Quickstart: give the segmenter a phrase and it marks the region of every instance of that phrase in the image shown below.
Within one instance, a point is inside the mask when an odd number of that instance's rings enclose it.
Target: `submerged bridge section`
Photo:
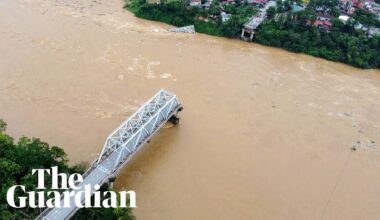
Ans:
[[[146,142],[150,140],[155,133],[168,121],[174,124],[179,122],[177,115],[182,109],[181,103],[177,100],[176,95],[165,90],[160,90],[133,115],[109,135],[101,152],[98,158],[94,161],[89,169],[83,175],[84,181],[77,186],[84,190],[81,186],[92,185],[92,194],[97,190],[93,189],[93,185],[102,185],[115,178],[118,173],[121,169]],[[59,220],[70,219],[78,210],[75,204],[73,195],[70,199],[70,208],[47,208],[35,219],[50,220]],[[81,201],[84,202],[84,194]],[[72,190],[73,193],[78,190]],[[63,205],[63,199],[60,204]]]

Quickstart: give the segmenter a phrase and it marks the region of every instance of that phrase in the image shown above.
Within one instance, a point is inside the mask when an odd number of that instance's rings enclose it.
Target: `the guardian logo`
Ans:
[[[124,208],[129,207],[136,208],[136,193],[133,191],[119,191],[119,202],[117,193],[112,191],[104,191],[102,192],[98,191],[101,187],[98,185],[80,185],[83,181],[82,175],[76,173],[69,176],[64,173],[58,173],[58,167],[53,167],[50,169],[32,169],[32,176],[37,172],[38,180],[38,185],[35,191],[25,192],[25,185],[15,185],[9,188],[7,192],[7,201],[9,205],[15,208],[25,208],[27,205],[32,208],[51,208],[70,207],[70,202],[73,196],[77,208],[89,208],[93,207],[98,208],[104,207],[105,208],[115,208],[119,207]],[[45,181],[45,173],[51,175],[51,184],[50,191],[46,192]],[[23,192],[24,196],[14,196],[19,194],[20,190]],[[59,190],[67,190],[61,193]],[[47,201],[45,197],[45,192],[47,196]]]

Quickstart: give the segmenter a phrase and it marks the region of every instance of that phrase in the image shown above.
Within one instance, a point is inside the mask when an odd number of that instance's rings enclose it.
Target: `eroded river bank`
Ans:
[[[160,88],[165,88],[177,94],[185,107],[179,127],[164,129],[147,145],[118,177],[117,184],[118,189],[136,190],[138,208],[133,211],[139,220],[245,219],[378,219],[380,215],[380,102],[378,98],[380,91],[380,71],[356,69],[345,65],[248,43],[196,34],[190,35],[167,32],[167,25],[138,19],[121,8],[124,2],[117,0],[104,1],[32,0],[2,0],[0,4],[0,116],[9,123],[8,131],[12,135],[34,136],[64,148],[72,162],[93,160],[102,148],[106,136]],[[358,140],[362,145],[354,152],[349,149]]]

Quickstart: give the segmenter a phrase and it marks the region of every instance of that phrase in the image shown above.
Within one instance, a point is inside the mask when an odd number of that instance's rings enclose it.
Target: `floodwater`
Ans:
[[[346,65],[249,43],[197,34],[193,35],[169,33],[165,24],[138,19],[123,9],[121,0],[72,0],[0,0],[0,117],[9,122],[8,133],[17,136],[34,136],[65,148],[72,163],[93,160],[100,151],[107,135],[159,89],[164,88],[177,94],[184,106],[179,126],[162,130],[143,149],[119,175],[116,184],[118,189],[135,190],[137,194],[137,207],[134,212],[139,220],[160,220],[301,219],[380,219],[380,96],[380,71],[357,69]],[[355,152],[350,149],[357,140],[360,146]]]

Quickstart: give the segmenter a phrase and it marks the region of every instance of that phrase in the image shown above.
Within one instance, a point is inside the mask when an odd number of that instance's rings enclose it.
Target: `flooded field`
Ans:
[[[138,19],[122,8],[123,2],[119,0],[102,1],[98,0],[1,0],[0,5],[0,117],[8,122],[8,132],[18,137],[24,135],[37,137],[64,148],[72,163],[93,160],[100,151],[107,135],[159,89],[164,88],[177,94],[184,107],[179,126],[162,130],[133,160],[120,174],[116,183],[117,189],[136,190],[138,208],[133,211],[138,220],[161,220],[300,219],[380,219],[380,71],[355,69],[349,66],[254,44],[197,34],[193,35],[169,33],[167,25]],[[360,146],[355,152],[350,149],[358,140]]]

